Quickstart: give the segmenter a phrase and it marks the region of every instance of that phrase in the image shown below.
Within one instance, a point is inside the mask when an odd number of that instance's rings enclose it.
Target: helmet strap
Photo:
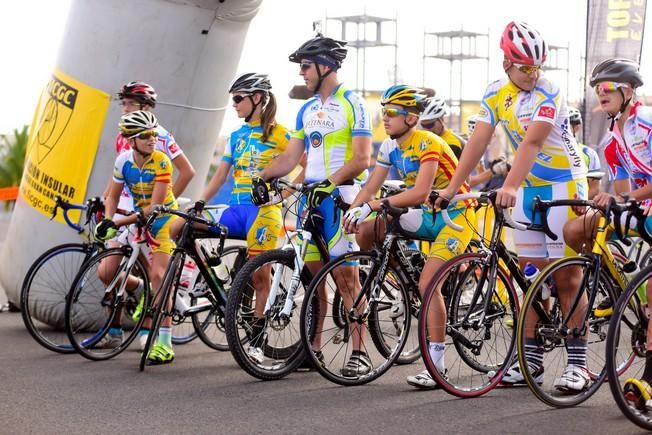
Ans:
[[[391,135],[390,134],[390,138],[395,140],[401,137],[407,133],[413,128],[415,127],[418,121],[410,125],[407,121],[407,117],[403,120],[404,122],[405,128],[399,133]]]
[[[611,121],[609,131],[612,131],[614,127],[616,122],[620,119],[622,115],[627,109],[632,99],[632,98],[627,99],[624,94],[621,88],[618,88],[618,90],[621,95],[623,102],[620,107],[619,112],[614,115],[608,113],[608,117]]]
[[[140,150],[136,145],[136,138],[132,139],[133,142],[131,147],[137,154],[143,158],[146,158],[150,156],[152,154],[150,153],[145,153]]]
[[[317,85],[315,90],[314,93],[319,93],[319,91],[323,82],[324,78],[325,78],[334,71],[329,66],[329,68],[327,72],[323,74],[321,72],[317,63],[314,63],[317,72],[318,78]]]
[[[256,109],[262,100],[258,103],[255,102],[253,98],[253,94],[246,97],[249,98],[252,104],[252,108],[250,112],[245,118],[245,122],[250,122],[251,119]]]

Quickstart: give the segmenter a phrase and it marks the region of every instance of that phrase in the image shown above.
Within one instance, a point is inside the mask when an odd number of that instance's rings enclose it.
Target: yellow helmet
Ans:
[[[421,113],[425,107],[425,101],[427,97],[425,93],[422,89],[402,84],[392,86],[385,91],[380,101],[381,105],[392,104],[404,107],[408,110],[417,114]]]

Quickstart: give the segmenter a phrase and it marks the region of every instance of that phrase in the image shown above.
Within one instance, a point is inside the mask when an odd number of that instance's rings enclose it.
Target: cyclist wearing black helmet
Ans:
[[[302,45],[289,56],[289,61],[300,64],[300,73],[307,87],[316,94],[303,105],[298,114],[296,128],[285,152],[259,175],[265,181],[286,175],[298,164],[305,152],[307,159],[305,170],[305,182],[316,186],[301,200],[300,209],[309,206],[325,218],[321,232],[328,245],[331,258],[358,249],[354,235],[343,233],[341,226],[343,212],[335,205],[334,196],[340,195],[346,203],[352,202],[359,190],[370,163],[371,151],[371,128],[370,117],[363,99],[339,83],[337,72],[346,56],[345,42],[326,37],[319,34]],[[353,352],[350,360],[341,371],[346,377],[367,374],[371,368],[360,347],[364,331],[361,327],[359,332],[352,331]],[[338,287],[351,295],[357,294],[360,285],[356,266],[344,266],[339,275]],[[311,243],[306,254],[307,266],[315,275],[324,262],[315,245]]]

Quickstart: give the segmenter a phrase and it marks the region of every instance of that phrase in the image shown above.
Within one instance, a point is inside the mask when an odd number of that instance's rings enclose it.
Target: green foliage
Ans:
[[[28,141],[28,126],[24,126],[20,132],[17,128],[13,130],[13,136],[9,135],[0,135],[0,187],[5,187],[18,186],[21,180],[26,156],[26,149]]]

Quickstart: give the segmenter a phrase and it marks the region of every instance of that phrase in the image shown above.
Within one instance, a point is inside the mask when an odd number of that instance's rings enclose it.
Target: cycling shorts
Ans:
[[[558,236],[557,240],[553,240],[542,232],[529,230],[525,231],[512,231],[515,247],[520,257],[537,258],[562,258],[576,253],[566,245],[563,235],[563,227],[566,222],[577,217],[570,207],[554,207],[547,210],[547,221],[552,232]],[[521,187],[517,192],[516,204],[512,211],[512,218],[516,221],[526,223],[532,223],[534,214],[533,207],[534,198],[538,196],[543,200],[578,199],[587,199],[588,189],[586,179],[581,179],[541,186],[527,187]],[[539,214],[534,219],[534,223],[542,223]]]
[[[343,201],[349,204],[352,203],[360,189],[358,185],[350,185],[338,186],[334,191],[331,196],[327,197],[313,212],[324,218],[315,230],[319,234],[313,234],[313,240],[309,244],[306,253],[305,262],[323,261],[321,255],[314,241],[314,237],[322,236],[326,245],[331,258],[353,251],[359,250],[354,234],[346,234],[343,230],[342,223],[344,212],[338,207],[337,207],[333,198],[339,195]],[[298,210],[297,227],[299,227],[299,221],[305,207],[306,196],[304,194],[300,201]]]
[[[282,229],[282,216],[280,204],[261,207],[249,204],[233,205],[222,208],[205,210],[204,214],[208,219],[228,227],[228,238],[238,239],[247,241],[249,256],[253,256],[265,251],[276,249]]]
[[[170,237],[170,227],[172,223],[178,217],[173,215],[164,215],[155,219],[150,229],[151,234],[160,244],[157,246],[152,246],[151,249],[152,253],[161,252],[171,255],[174,250],[176,245]]]

